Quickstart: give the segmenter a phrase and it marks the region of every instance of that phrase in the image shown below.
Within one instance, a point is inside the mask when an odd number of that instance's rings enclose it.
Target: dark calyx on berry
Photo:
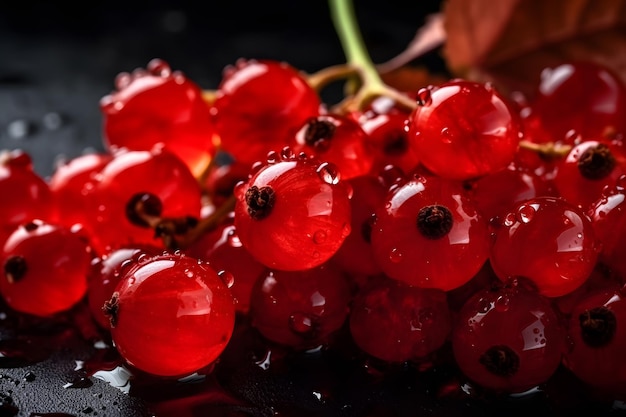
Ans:
[[[26,231],[31,232],[39,228],[39,224],[35,222],[30,221],[32,222],[25,223],[23,226],[23,227]]]
[[[586,311],[579,315],[579,320],[582,340],[590,347],[601,347],[607,345],[613,338],[615,334],[617,325],[615,315],[610,309],[605,306],[600,306]]]
[[[119,292],[114,292],[109,300],[106,301],[102,307],[102,310],[105,316],[109,318],[111,327],[115,327],[117,323],[117,320],[119,308]]]
[[[398,134],[390,136],[385,140],[383,150],[384,154],[389,155],[401,155],[405,153],[408,149],[408,142],[406,136]]]
[[[26,261],[23,256],[15,255],[9,257],[5,262],[4,267],[4,271],[6,278],[9,283],[13,283],[17,282],[22,279],[27,271],[27,265]]]
[[[129,221],[133,224],[142,227],[151,227],[151,218],[157,218],[161,216],[163,208],[161,200],[153,194],[149,193],[135,193],[129,200],[126,206],[126,215]]]
[[[610,174],[616,165],[616,160],[607,145],[600,144],[586,150],[580,157],[578,163],[578,168],[581,174],[584,177],[591,180],[598,180],[604,178]]]
[[[268,216],[271,212],[275,202],[275,192],[271,187],[267,186],[260,187],[252,186],[245,192],[245,200],[248,207],[248,212],[252,219],[256,220],[260,220]]]
[[[440,205],[432,205],[421,208],[417,217],[417,227],[424,237],[431,239],[438,239],[448,234],[453,225],[453,219],[452,214],[447,207]]]
[[[519,357],[510,347],[503,345],[497,345],[491,347],[481,355],[480,362],[488,371],[497,376],[506,377],[514,375],[519,370]]]
[[[327,147],[328,142],[334,135],[336,128],[334,124],[329,121],[312,118],[308,122],[304,137],[305,143],[310,146],[320,149]]]

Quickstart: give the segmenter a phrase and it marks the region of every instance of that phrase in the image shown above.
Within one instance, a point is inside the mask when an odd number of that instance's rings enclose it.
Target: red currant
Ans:
[[[104,310],[111,320],[111,335],[116,348],[128,364],[147,373],[163,376],[183,376],[211,365],[225,349],[234,329],[235,311],[231,294],[226,285],[209,265],[194,258],[179,254],[162,254],[138,261],[127,269],[117,286],[110,300],[105,303]]]
[[[562,296],[578,288],[590,276],[598,258],[598,244],[591,221],[579,207],[562,198],[547,196],[539,196],[520,203],[496,225],[490,253],[490,260],[493,268],[500,279],[506,280],[512,277],[524,277],[533,281],[542,295],[550,297]]]
[[[418,99],[419,107],[410,115],[408,131],[410,145],[422,164],[429,170],[439,176],[460,180],[472,179],[503,169],[513,161],[521,139],[521,120],[508,101],[491,85],[462,80],[452,80],[431,89],[425,89]]]
[[[544,383],[554,374],[560,364],[565,349],[566,331],[564,326],[548,298],[540,295],[531,285],[519,280],[510,280],[500,285],[478,291],[463,306],[452,330],[451,338],[454,357],[462,372],[471,380],[486,389],[498,392],[513,393],[525,391]]]
[[[258,279],[252,290],[250,302],[250,317],[252,325],[267,339],[275,343],[300,350],[314,348],[328,343],[331,336],[342,327],[348,315],[351,296],[347,280],[339,270],[330,264],[325,264],[303,271],[269,271]]]
[[[120,73],[116,79],[116,91],[103,97],[100,103],[104,124],[104,143],[109,149],[125,147],[132,150],[147,151],[160,142],[183,161],[194,175],[199,175],[213,157],[216,151],[215,129],[211,121],[210,106],[204,99],[201,88],[179,71],[172,71],[168,63],[160,59],[154,59],[147,64],[147,69],[138,69],[131,73]]]
[[[392,278],[400,280],[415,286],[449,290],[459,287],[471,279],[480,269],[488,258],[489,244],[489,236],[486,222],[479,216],[461,182],[455,180],[432,176],[415,178],[393,189],[383,205],[375,212],[376,218],[372,229],[371,242],[375,259],[385,274]]]
[[[213,104],[214,120],[220,139],[220,148],[242,163],[250,164],[263,159],[268,152],[281,149],[303,124],[306,120],[319,114],[321,103],[316,91],[311,88],[301,73],[290,65],[284,62],[269,60],[240,60],[233,66],[226,67]]]
[[[84,297],[87,291],[87,275],[92,257],[91,249],[86,240],[81,234],[63,226],[37,220],[33,220],[15,229],[6,241],[0,255],[0,263],[3,273],[0,283],[0,291],[4,299],[11,308],[21,312],[39,316],[49,316],[70,309]]]
[[[351,213],[349,187],[341,180],[335,167],[329,163],[322,163],[303,154],[296,156],[286,147],[281,155],[271,151],[266,164],[258,166],[247,182],[242,182],[236,186],[235,226],[242,244],[258,261],[271,268],[291,271],[308,269],[322,264],[334,255],[350,232]]]
[[[373,278],[358,291],[352,300],[349,319],[350,332],[357,346],[370,355],[388,362],[401,362],[423,358],[440,348],[449,337],[452,322],[445,291],[436,289],[415,287],[383,276]]]

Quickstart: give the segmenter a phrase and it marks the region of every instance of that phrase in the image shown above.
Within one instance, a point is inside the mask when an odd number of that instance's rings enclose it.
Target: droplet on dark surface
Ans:
[[[10,138],[16,140],[22,140],[34,135],[37,130],[36,124],[29,120],[20,118],[12,121],[7,125],[7,133]]]

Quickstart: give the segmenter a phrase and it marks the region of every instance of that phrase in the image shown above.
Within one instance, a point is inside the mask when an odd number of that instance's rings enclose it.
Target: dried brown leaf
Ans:
[[[443,48],[443,55],[449,69],[453,74],[474,79],[489,79],[511,90],[519,90],[530,96],[539,81],[540,73],[544,67],[557,65],[568,60],[586,59],[595,61],[613,69],[626,83],[626,0],[446,0],[442,8],[447,39]]]

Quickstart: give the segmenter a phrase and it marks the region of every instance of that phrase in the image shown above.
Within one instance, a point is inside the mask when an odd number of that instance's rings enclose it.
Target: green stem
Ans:
[[[410,110],[416,107],[416,102],[405,95],[386,85],[380,76],[367,50],[359,27],[357,22],[353,4],[353,0],[328,0],[332,20],[346,56],[347,66],[353,68],[357,73],[362,83],[355,95],[346,98],[343,102],[339,104],[338,108],[344,111],[361,110],[377,97],[382,96],[387,96],[393,99],[400,105]]]

